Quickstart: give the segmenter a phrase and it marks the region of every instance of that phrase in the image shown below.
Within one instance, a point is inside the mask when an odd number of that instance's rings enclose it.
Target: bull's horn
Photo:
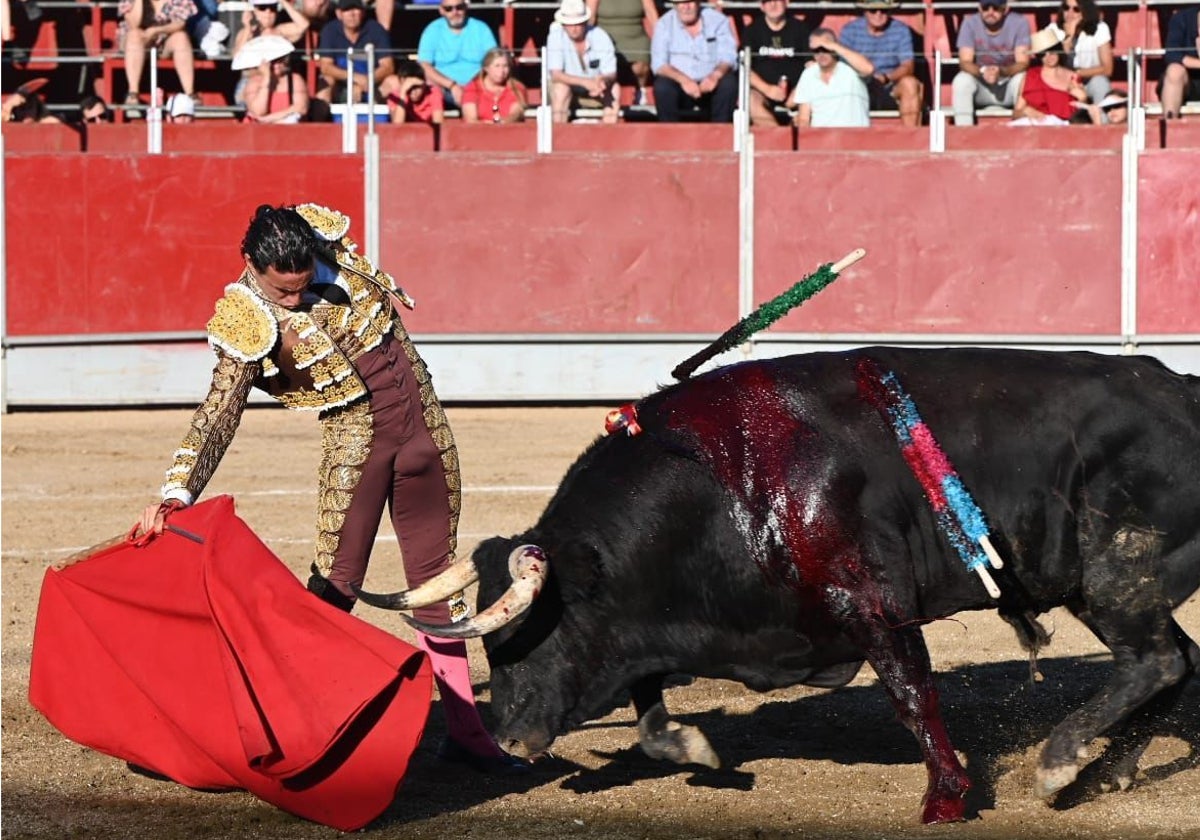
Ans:
[[[431,625],[406,615],[402,616],[407,623],[415,629],[428,635],[442,638],[459,639],[479,637],[495,631],[521,618],[531,606],[543,587],[548,571],[548,562],[541,548],[534,545],[522,545],[513,550],[509,558],[509,566],[513,581],[509,588],[496,602],[474,617],[447,625]]]
[[[351,588],[363,602],[375,607],[392,610],[408,610],[426,606],[443,601],[478,580],[479,575],[473,560],[469,558],[462,558],[449,566],[433,578],[410,590],[385,594],[366,592],[351,583]]]

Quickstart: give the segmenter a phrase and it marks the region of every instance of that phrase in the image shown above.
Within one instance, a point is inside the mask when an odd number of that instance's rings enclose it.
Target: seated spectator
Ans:
[[[481,72],[463,89],[461,106],[463,121],[470,123],[514,123],[523,121],[527,104],[526,88],[511,77],[512,63],[508,52],[502,48],[493,48],[484,55]]]
[[[198,12],[194,0],[120,0],[118,10],[121,20],[118,29],[118,41],[124,56],[128,92],[125,98],[125,106],[136,106],[139,102],[138,94],[147,54],[152,47],[158,49],[161,57],[172,59],[183,92],[194,97],[194,70],[193,47],[185,27],[188,20]],[[141,113],[135,109],[129,109],[126,116],[137,118]]]
[[[276,35],[284,38],[294,44],[298,44],[310,27],[310,22],[290,0],[251,0],[250,7],[242,11],[242,26],[237,33],[232,51],[235,56],[249,40],[265,35]]]
[[[1064,49],[1064,32],[1053,25],[1034,33],[1030,42],[1031,67],[1025,74],[1015,103],[1013,125],[1067,125],[1081,112],[1076,103],[1087,103],[1087,92],[1075,72],[1066,65]]]
[[[581,105],[601,109],[603,123],[615,123],[619,120],[620,88],[616,85],[617,69],[615,46],[604,29],[589,23],[590,15],[584,0],[564,0],[554,16],[555,24],[550,27],[546,43],[547,69],[549,73],[552,120],[558,123],[566,123],[572,111]]]
[[[732,122],[738,94],[737,78],[734,69],[737,64],[737,48],[729,19],[717,9],[700,5],[699,0],[670,0],[673,8],[658,21],[651,43],[651,68],[655,76],[653,87],[658,118],[662,122],[678,122],[683,108],[697,109],[712,122]]]
[[[271,124],[292,124],[301,121],[308,113],[310,99],[305,78],[293,70],[291,62],[294,50],[289,43],[279,38],[280,47],[271,53],[265,54],[263,60],[248,81],[244,90],[244,101],[247,121]],[[279,36],[262,36],[268,38]]]
[[[337,0],[336,19],[330,21],[322,28],[318,43],[319,71],[325,85],[315,96],[327,102],[346,103],[348,87],[355,103],[365,101],[372,81],[368,76],[369,70],[366,56],[355,57],[351,67],[347,62],[346,50],[365,51],[368,45],[373,45],[375,53],[374,83],[381,101],[397,90],[399,82],[394,72],[394,60],[391,55],[391,43],[388,34],[376,21],[366,19],[363,0]]]
[[[172,123],[189,124],[195,122],[195,100],[191,95],[176,93],[169,97],[165,106],[165,116],[167,121]]]
[[[1086,114],[1089,121],[1093,124],[1125,124],[1128,119],[1128,105],[1127,98],[1121,93],[1111,93],[1098,103],[1078,102],[1075,106]],[[1082,122],[1082,119],[1076,118],[1071,122]]]
[[[793,100],[798,107],[794,123],[801,127],[866,127],[870,124],[868,91],[864,79],[870,77],[874,71],[874,65],[862,55],[839,43],[832,30],[822,27],[813,31],[809,42],[816,61],[804,70],[797,85]]]
[[[242,11],[242,25],[235,38],[232,52],[235,59],[247,43],[253,39],[268,35],[281,37],[294,44],[298,44],[309,29],[309,21],[290,0],[252,0],[250,7]],[[235,91],[234,102],[244,103],[243,91],[248,81],[259,69],[254,65],[244,70]],[[281,21],[281,10],[286,19]]]
[[[956,125],[975,125],[975,108],[990,106],[1014,107],[1023,75],[1029,63],[1030,28],[1024,16],[1010,14],[1005,0],[980,0],[979,12],[965,17],[958,35],[959,69],[952,82],[954,120]]]
[[[1095,0],[1062,0],[1059,24],[1065,33],[1064,47],[1069,56],[1070,64],[1086,87],[1089,98],[1093,103],[1100,103],[1112,91],[1111,80],[1114,64],[1111,30],[1102,19]]]
[[[650,36],[655,29],[660,14],[654,0],[586,0],[594,23],[608,33],[614,43],[618,62],[618,81],[628,80],[636,86],[633,101],[634,105],[647,105],[652,81],[650,62]]]
[[[789,118],[777,116],[777,109],[786,108],[790,85],[795,85],[804,70],[804,56],[808,54],[810,30],[806,24],[789,13],[788,0],[761,0],[762,13],[744,31],[742,42],[750,51],[750,116],[753,124],[760,126],[778,126]]]
[[[439,18],[426,26],[419,39],[417,58],[425,71],[427,81],[442,88],[446,108],[457,109],[462,104],[463,88],[476,77],[488,51],[498,46],[495,36],[487,24],[469,16],[469,5],[466,0],[441,0]]]
[[[866,57],[874,66],[874,73],[866,80],[871,109],[883,111],[898,107],[902,124],[912,127],[920,126],[924,93],[923,86],[916,77],[912,30],[905,24],[892,18],[892,11],[899,6],[898,0],[858,0],[857,5],[863,14],[845,25],[839,35],[840,43]]]
[[[1162,103],[1164,120],[1180,118],[1183,102],[1200,101],[1200,6],[1192,6],[1175,12],[1169,21],[1166,41],[1165,68],[1159,84],[1159,95]]]
[[[107,122],[112,122],[113,115],[106,102],[100,97],[93,94],[89,94],[80,100],[80,122],[87,124]]]
[[[39,91],[48,84],[48,79],[37,78],[23,84],[2,102],[2,117],[4,122],[39,123],[61,123],[60,119],[50,114]]]
[[[424,123],[438,125],[444,122],[444,101],[441,87],[430,86],[426,80],[424,71],[419,62],[405,59],[397,63],[398,90],[388,96],[387,101],[391,123]]]

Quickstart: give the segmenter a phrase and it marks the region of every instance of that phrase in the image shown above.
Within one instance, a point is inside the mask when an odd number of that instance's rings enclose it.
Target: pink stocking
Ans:
[[[465,643],[460,640],[437,639],[418,632],[417,637],[419,647],[429,654],[446,718],[449,737],[467,750],[479,756],[499,757],[504,754],[497,746],[482,722],[475,704],[468,663]]]

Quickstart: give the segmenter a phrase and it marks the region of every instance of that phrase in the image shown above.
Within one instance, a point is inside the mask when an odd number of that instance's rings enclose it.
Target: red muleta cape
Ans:
[[[204,539],[202,544],[168,531],[141,549],[128,543],[101,551],[81,562],[45,573],[36,622],[30,678],[30,701],[55,727],[76,742],[159,773],[189,787],[209,789],[241,788],[291,813],[346,831],[360,828],[381,814],[393,800],[426,723],[431,697],[431,671],[426,657],[412,646],[312,596],[234,512],[233,498],[223,495],[170,516],[169,524]]]

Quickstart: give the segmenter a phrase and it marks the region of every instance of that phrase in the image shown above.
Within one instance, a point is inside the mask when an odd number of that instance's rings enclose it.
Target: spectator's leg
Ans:
[[[1008,108],[1014,108],[1023,84],[1025,73],[1021,72],[1008,78],[1004,88],[1003,100],[998,103]]]
[[[1096,75],[1088,79],[1085,86],[1091,103],[1098,103],[1111,93],[1112,89],[1111,81],[1109,77],[1102,75]]]
[[[124,49],[125,72],[129,94],[136,95],[139,89],[148,46],[142,30],[130,26],[126,34]]]
[[[902,124],[911,127],[919,127],[921,123],[921,116],[923,97],[923,86],[917,78],[910,75],[897,80],[892,89],[892,94],[898,105]]]
[[[172,33],[166,38],[165,45],[173,61],[183,92],[189,96],[193,95],[195,91],[194,79],[195,75],[192,44],[185,30]]]
[[[679,122],[679,117],[681,100],[685,98],[681,86],[673,80],[663,77],[658,77],[654,79],[653,88],[658,121],[663,122]]]
[[[620,106],[621,88],[619,84],[613,83],[606,92],[602,100],[603,113],[602,114],[602,122],[606,124],[614,124],[620,121]]]
[[[760,92],[752,89],[750,93],[750,113],[751,121],[754,126],[761,126],[770,127],[779,125],[774,112],[773,104]]]
[[[568,122],[570,104],[572,96],[571,85],[558,81],[551,81],[550,86],[550,94],[552,113],[552,123],[564,123]]]
[[[375,0],[375,13],[376,19],[384,29],[390,32],[393,19],[394,9],[394,0]]]
[[[968,73],[960,71],[954,77],[952,83],[952,104],[955,125],[962,126],[975,125],[975,102],[977,93],[984,89],[977,78]]]
[[[731,71],[723,76],[713,92],[711,100],[711,118],[713,122],[732,122],[737,103],[738,94],[737,71]]]
[[[647,61],[631,61],[630,68],[635,78],[638,89],[635,94],[634,100],[634,104],[647,104],[645,101],[645,92],[652,87],[652,75],[650,66]]]
[[[1189,79],[1187,70],[1182,63],[1175,62],[1168,65],[1164,70],[1160,95],[1163,111],[1163,117],[1167,119],[1179,118],[1183,102],[1184,91],[1188,85]]]

